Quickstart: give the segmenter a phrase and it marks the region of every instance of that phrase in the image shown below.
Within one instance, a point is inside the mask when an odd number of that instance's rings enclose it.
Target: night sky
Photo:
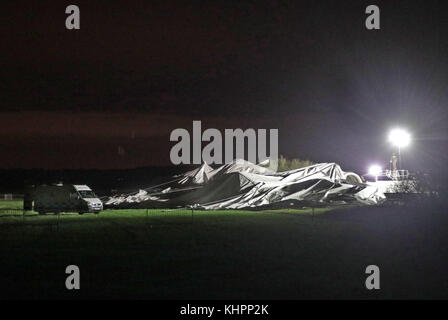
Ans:
[[[399,125],[412,131],[414,142],[404,152],[404,164],[412,170],[446,170],[448,142],[448,15],[442,9],[442,1],[137,1],[0,1],[0,37],[2,44],[0,54],[0,168],[130,168],[140,166],[169,165],[170,132],[179,126],[191,130],[192,120],[202,120],[203,128],[279,128],[279,154],[320,162],[337,162],[345,169],[362,171],[373,162],[387,164],[392,149],[387,142],[387,130]],[[370,4],[379,5],[381,12],[381,30],[368,31],[365,27],[365,7]],[[81,30],[65,29],[65,7],[70,4],[79,5],[81,13]]]

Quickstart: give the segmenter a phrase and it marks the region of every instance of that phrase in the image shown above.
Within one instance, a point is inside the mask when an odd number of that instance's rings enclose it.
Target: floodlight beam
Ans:
[[[398,168],[401,169],[402,160],[401,157],[401,148],[404,147],[408,146],[410,144],[411,138],[410,134],[405,130],[397,128],[390,131],[388,138],[389,142],[393,145],[397,147],[398,151]]]

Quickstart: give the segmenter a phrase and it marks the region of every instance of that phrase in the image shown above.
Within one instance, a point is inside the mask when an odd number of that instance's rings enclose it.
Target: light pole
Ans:
[[[411,138],[410,134],[406,131],[402,129],[394,129],[390,131],[388,139],[390,143],[398,148],[398,169],[400,170],[402,169],[401,148],[409,145]]]

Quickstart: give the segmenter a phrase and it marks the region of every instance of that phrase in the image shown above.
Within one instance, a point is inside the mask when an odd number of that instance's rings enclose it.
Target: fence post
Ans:
[[[148,226],[148,208],[146,208],[146,215],[145,222],[147,228]]]
[[[32,210],[33,208],[33,197],[32,193],[33,187],[31,186],[26,185],[25,187],[25,191],[23,197],[23,209],[26,210]]]

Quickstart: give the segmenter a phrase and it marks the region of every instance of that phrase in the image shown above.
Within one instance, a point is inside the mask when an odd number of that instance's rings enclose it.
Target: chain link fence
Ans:
[[[145,208],[135,209],[130,208],[124,209],[106,209],[98,214],[89,213],[85,213],[81,215],[77,212],[49,212],[42,215],[32,210],[24,210],[23,203],[23,197],[13,197],[7,196],[5,201],[5,197],[0,197],[0,222],[1,226],[46,226],[54,226],[59,230],[59,226],[63,226],[64,222],[70,223],[74,221],[73,218],[79,217],[83,220],[94,222],[99,220],[110,223],[115,223],[126,222],[127,218],[132,218],[137,222],[141,222],[141,225],[149,228],[166,226],[185,225],[192,224],[194,220],[194,210],[190,208],[160,209],[143,209]]]
[[[0,194],[0,201],[15,201],[22,200],[24,199],[24,195],[22,194],[4,193],[5,194]]]

